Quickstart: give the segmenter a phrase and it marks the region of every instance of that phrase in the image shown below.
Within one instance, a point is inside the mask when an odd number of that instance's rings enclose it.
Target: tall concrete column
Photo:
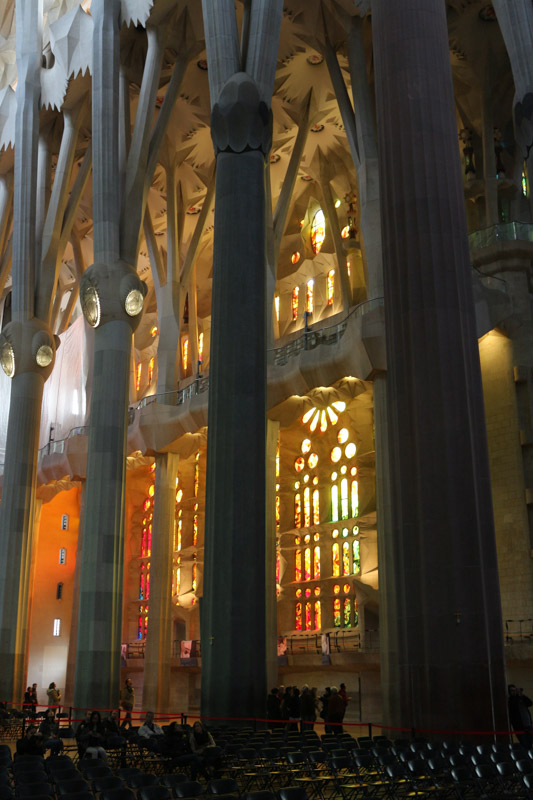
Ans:
[[[487,69],[486,82],[482,97],[482,135],[485,199],[486,227],[490,227],[499,223],[498,208],[498,183],[494,135],[494,125],[492,107],[493,100],[489,75]]]
[[[269,687],[277,686],[278,676],[277,649],[277,603],[276,580],[276,537],[277,539],[275,504],[277,479],[276,474],[276,456],[280,425],[278,421],[268,419],[266,425],[266,541],[265,564],[266,598],[266,648],[267,682]]]
[[[120,686],[120,655],[123,597],[124,526],[127,413],[132,333],[140,322],[146,288],[139,279],[133,267],[120,259],[120,190],[118,141],[119,77],[119,26],[120,0],[94,0],[91,10],[94,22],[92,119],[93,135],[93,181],[94,263],[84,274],[80,283],[80,300],[86,320],[94,329],[94,357],[83,528],[74,702],[78,708],[117,706]]]
[[[215,211],[206,498],[204,591],[201,608],[202,666],[202,714],[206,716],[261,717],[265,714],[266,693],[265,543],[266,367],[265,158],[271,148],[271,102],[282,9],[281,0],[260,0],[251,6],[242,61],[240,52],[233,0],[204,0],[203,4],[212,109],[212,133],[217,161]]]
[[[373,0],[373,21],[381,185],[388,376],[391,524],[382,541],[395,577],[387,622],[397,626],[390,643],[398,648],[398,666],[390,677],[389,723],[435,730],[457,729],[457,708],[461,709],[462,728],[478,730],[504,729],[507,724],[502,627],[478,349],[476,341],[465,214],[449,55],[445,5],[438,0]]]
[[[170,588],[172,584],[173,540],[175,521],[175,506],[176,484],[179,456],[172,453],[156,454],[153,530],[150,563],[150,581],[149,620],[144,662],[143,706],[145,710],[153,710],[166,713],[169,709],[172,624],[172,604],[170,598]]]

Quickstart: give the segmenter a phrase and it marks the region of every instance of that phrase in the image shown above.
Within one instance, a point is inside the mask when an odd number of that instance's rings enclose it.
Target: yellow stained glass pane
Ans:
[[[327,306],[331,306],[333,304],[334,296],[334,284],[335,270],[329,270],[327,277]]]
[[[189,341],[187,337],[182,339],[182,363],[184,372],[187,370],[188,366]]]
[[[339,543],[335,542],[332,546],[332,575],[337,578],[340,574],[340,556]]]
[[[313,524],[317,526],[320,522],[320,507],[319,490],[315,489],[312,496],[313,500]]]
[[[279,312],[280,306],[280,300],[279,295],[275,295],[274,299],[275,313],[277,322],[279,322],[280,316],[280,310]]]
[[[327,408],[327,412],[330,419],[332,425],[336,424],[338,420],[338,416],[329,405]]]
[[[294,321],[298,319],[299,292],[299,287],[293,287],[291,303],[292,309],[292,320]]]
[[[305,309],[308,314],[312,314],[314,311],[314,280],[312,279],[307,282],[306,287],[306,309]]]
[[[332,463],[336,463],[341,459],[342,455],[342,451],[340,447],[334,447],[331,452],[330,457]]]
[[[324,433],[327,429],[327,421],[326,412],[324,409],[321,413],[321,418],[320,431]]]
[[[307,581],[311,579],[311,552],[310,548],[306,548],[304,552],[304,579]]]
[[[311,524],[311,513],[310,492],[310,488],[306,487],[304,491],[304,527],[308,528]]]
[[[304,414],[302,421],[305,425],[310,420],[314,413],[315,413],[316,409],[314,407],[310,409]],[[304,450],[304,444],[309,441],[309,448],[310,450],[311,444],[310,440],[307,439],[306,438],[302,444],[302,452],[304,453],[308,452],[308,449]]]
[[[312,444],[310,439],[304,439],[302,442],[301,446],[301,450],[302,454],[306,454],[311,450]],[[303,419],[304,422],[307,422],[306,416],[309,420],[311,414],[310,412],[307,412]],[[314,410],[315,409],[311,409],[311,412]]]
[[[301,496],[298,492],[295,496],[295,506],[294,510],[295,518],[295,528],[302,528],[302,517],[301,500]]]
[[[316,600],[314,604],[314,630],[320,630],[322,626],[321,623],[321,600]]]
[[[302,555],[301,550],[297,550],[295,554],[295,581],[297,582],[301,581],[302,575]]]
[[[347,541],[343,543],[342,568],[342,572],[343,576],[350,575],[350,545]]]
[[[356,445],[352,442],[347,445],[345,449],[345,453],[346,457],[347,458],[351,459],[352,458],[356,455],[357,449]]]
[[[335,522],[339,520],[338,495],[338,488],[335,484],[331,488],[331,521]]]
[[[320,579],[321,568],[320,557],[320,546],[316,545],[314,549],[314,561],[313,578],[316,580]]]
[[[347,442],[349,437],[349,432],[347,428],[343,428],[338,431],[337,438],[337,440],[339,444],[343,444]]]
[[[319,459],[318,455],[315,453],[311,453],[308,458],[307,462],[310,469],[314,469],[317,466]]]
[[[325,231],[326,223],[325,216],[322,209],[318,209],[313,218],[311,225],[311,243],[313,251],[316,255],[319,253],[325,240],[326,230]]]

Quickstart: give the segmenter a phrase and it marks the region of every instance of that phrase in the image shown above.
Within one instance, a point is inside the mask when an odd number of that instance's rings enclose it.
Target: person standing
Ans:
[[[347,695],[346,688],[345,684],[341,682],[340,687],[338,694],[342,698],[344,705],[344,709],[342,717],[343,721],[346,712],[347,706],[351,698]]]
[[[531,748],[533,742],[532,735],[532,720],[529,708],[533,705],[533,701],[523,693],[523,688],[518,688],[513,684],[508,685],[508,701],[509,719],[519,742],[522,745],[527,749]]]
[[[313,730],[314,723],[316,719],[315,699],[307,684],[305,684],[302,688],[300,699],[301,732],[308,730]]]
[[[133,710],[135,702],[135,693],[131,679],[130,677],[126,678],[124,687],[121,691],[120,696],[120,706],[126,713],[122,727],[125,728],[127,723],[131,729],[132,723],[132,717],[131,713]]]
[[[267,718],[269,721],[269,727],[273,730],[280,727],[281,723],[281,707],[278,690],[275,686],[271,691],[267,698]]]
[[[345,708],[342,698],[339,694],[337,687],[331,687],[331,694],[329,698],[327,715],[327,719],[329,730],[328,732],[338,734],[343,732],[342,721]]]
[[[56,687],[55,682],[51,682],[47,691],[48,701],[49,707],[52,707],[58,711],[59,711],[60,702],[61,698],[61,692]]]

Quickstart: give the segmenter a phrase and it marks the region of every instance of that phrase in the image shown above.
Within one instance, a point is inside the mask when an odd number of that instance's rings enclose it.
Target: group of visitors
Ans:
[[[19,755],[44,755],[46,750],[50,750],[52,755],[56,755],[60,753],[63,747],[62,741],[59,735],[59,724],[56,718],[54,710],[50,708],[46,712],[39,726],[33,723],[28,724],[25,731],[25,735],[17,741],[16,750]]]
[[[39,704],[37,693],[37,685],[35,682],[32,686],[28,686],[24,694],[23,707],[23,712],[28,716],[35,718],[37,712],[37,708]],[[51,682],[47,691],[47,705],[51,707],[59,707],[61,700],[61,692],[57,687],[55,682]]]
[[[342,732],[342,723],[350,699],[347,694],[345,684],[341,682],[340,687],[326,687],[324,694],[319,698],[316,687],[311,688],[306,684],[300,689],[295,686],[282,686],[273,688],[267,698],[267,717],[271,724],[271,728],[284,728],[289,731],[298,729],[298,724],[302,732],[313,728],[318,716],[325,722],[326,733],[333,732]]]

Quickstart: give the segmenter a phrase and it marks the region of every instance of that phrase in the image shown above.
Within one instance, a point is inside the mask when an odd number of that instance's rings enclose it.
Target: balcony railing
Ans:
[[[156,403],[178,406],[195,396],[207,391],[209,387],[209,376],[200,376],[183,389],[151,395],[144,398],[132,409],[134,415],[136,409],[141,409],[151,404]]]
[[[519,241],[533,242],[533,224],[529,223],[513,222],[495,225],[486,229],[475,231],[468,236],[470,251],[488,247],[500,242]]]
[[[533,619],[508,619],[504,621],[505,633],[505,643],[509,645],[519,643],[529,643],[533,644]]]

